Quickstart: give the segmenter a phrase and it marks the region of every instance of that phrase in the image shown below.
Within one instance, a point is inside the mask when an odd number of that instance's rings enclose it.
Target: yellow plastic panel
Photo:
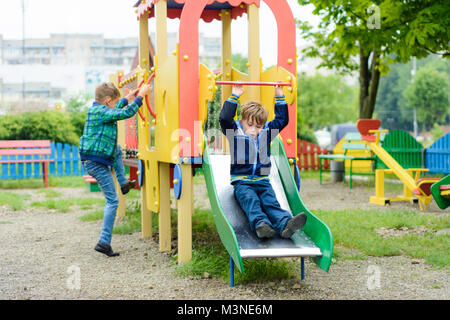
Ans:
[[[179,124],[178,89],[178,60],[176,55],[169,55],[160,66],[155,55],[155,69],[156,75],[154,81],[154,87],[155,107],[156,119],[150,124],[148,120],[150,114],[146,112],[147,125],[140,123],[139,134],[139,158],[145,160],[146,165],[145,176],[147,203],[148,209],[154,212],[159,212],[159,175],[158,162],[173,163],[178,163],[179,146],[178,144],[179,140],[178,129]],[[154,128],[155,146],[150,148],[149,133],[152,125]]]
[[[247,79],[249,79],[248,75],[239,71],[233,67],[232,66],[232,71],[231,75],[232,81],[250,81]],[[247,101],[248,99],[248,93],[246,89],[240,97],[240,102],[243,103]],[[245,87],[243,88],[247,89],[247,87]],[[228,98],[227,96],[226,99]]]
[[[289,71],[281,67],[274,66],[262,73],[261,78],[262,82],[292,82],[292,87],[283,86],[283,92],[286,98],[286,102],[291,105],[296,99],[297,90],[296,77],[292,75]],[[273,120],[274,116],[274,100],[275,94],[273,86],[261,86],[261,101],[263,105],[267,108],[269,112],[269,116],[268,121]]]

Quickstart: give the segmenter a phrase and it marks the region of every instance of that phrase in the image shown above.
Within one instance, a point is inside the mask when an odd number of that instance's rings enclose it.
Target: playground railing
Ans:
[[[319,170],[319,155],[325,155],[330,153],[326,148],[322,148],[318,145],[311,142],[305,141],[307,140],[297,139],[297,151],[298,159],[297,164],[299,169],[309,170],[310,169],[315,170]],[[329,169],[329,161],[326,159],[323,164],[323,169]]]

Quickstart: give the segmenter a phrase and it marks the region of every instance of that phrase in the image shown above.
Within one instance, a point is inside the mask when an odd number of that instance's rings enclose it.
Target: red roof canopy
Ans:
[[[250,4],[256,4],[259,8],[260,4],[260,0],[209,0],[201,16],[202,19],[206,22],[210,22],[215,19],[217,20],[221,20],[220,13],[222,9],[226,9],[231,10],[231,14],[232,20],[246,12],[246,6]],[[167,0],[167,16],[172,19],[176,18],[180,18],[183,7],[188,0]],[[154,10],[152,10],[154,6],[159,0],[149,0],[143,1],[141,0],[136,3],[138,19],[146,12],[150,11],[149,18],[154,17]]]

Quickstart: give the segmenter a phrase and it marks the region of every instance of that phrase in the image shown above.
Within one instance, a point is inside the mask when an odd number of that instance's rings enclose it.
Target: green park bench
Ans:
[[[349,160],[350,164],[349,177],[349,188],[352,189],[352,178],[354,174],[361,175],[374,175],[371,173],[353,172],[353,161],[368,161],[366,160],[374,161],[376,157],[372,157],[351,156],[346,154],[350,150],[361,150],[361,151],[366,149],[366,144],[362,142],[361,134],[358,132],[349,132],[344,137],[345,142],[341,145],[344,151],[344,154],[339,154],[319,155],[319,168],[320,184],[322,184],[322,174],[323,170],[322,167],[322,160],[325,159],[337,161],[342,161]],[[345,180],[345,164],[344,166],[344,182]]]

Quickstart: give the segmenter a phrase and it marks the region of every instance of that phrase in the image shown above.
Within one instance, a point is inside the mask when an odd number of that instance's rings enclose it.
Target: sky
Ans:
[[[22,23],[22,2],[25,1],[25,38],[47,38],[52,33],[88,33],[103,34],[107,38],[138,37],[138,24],[133,6],[136,0],[0,0],[0,32],[4,39],[22,39],[23,30]],[[269,8],[261,0],[260,21],[261,47],[261,55],[264,65],[268,66],[276,63],[276,25],[275,20]],[[247,29],[247,20],[244,16],[232,22],[232,52],[247,55],[247,32],[241,32]],[[301,7],[296,0],[287,0],[295,17],[305,19],[317,25],[318,20],[311,12],[311,7]],[[207,36],[221,36],[220,22],[216,21],[210,23],[200,22],[200,32]],[[168,22],[168,32],[177,31],[179,20],[175,19]],[[150,19],[149,27],[150,31],[154,30],[154,19]],[[297,47],[303,43],[297,31]]]

